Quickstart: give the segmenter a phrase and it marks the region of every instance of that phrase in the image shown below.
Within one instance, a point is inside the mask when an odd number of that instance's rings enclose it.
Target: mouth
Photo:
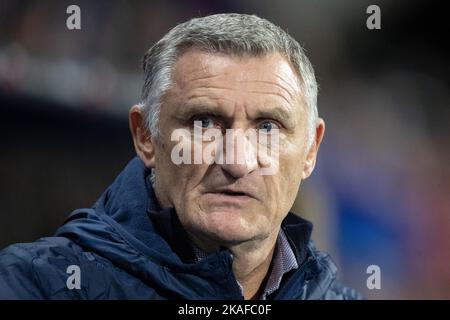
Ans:
[[[254,199],[256,199],[257,198],[250,193],[243,190],[236,190],[229,188],[222,188],[224,189],[215,190],[207,193],[213,196],[217,199],[219,199],[227,201],[246,201]]]
[[[249,195],[243,192],[226,191],[221,191],[223,192],[215,192],[217,193],[229,196],[249,196]]]

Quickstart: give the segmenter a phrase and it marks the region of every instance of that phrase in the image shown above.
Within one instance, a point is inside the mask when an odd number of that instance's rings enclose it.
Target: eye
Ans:
[[[196,117],[192,120],[194,121],[194,126],[201,126],[201,128],[205,129],[212,128],[214,125],[214,121],[211,117],[207,116],[198,116],[200,117]]]
[[[262,123],[261,123],[259,127],[259,130],[261,130],[265,132],[265,133],[269,133],[270,132],[274,129],[279,129],[279,127],[275,122],[271,121],[266,121]]]

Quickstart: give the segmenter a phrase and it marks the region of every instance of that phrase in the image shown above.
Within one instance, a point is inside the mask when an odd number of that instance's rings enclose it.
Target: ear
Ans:
[[[325,123],[323,119],[319,118],[316,125],[315,138],[309,150],[305,160],[304,165],[302,176],[302,179],[305,179],[309,177],[313,171],[316,163],[317,154],[325,132]]]
[[[136,152],[139,157],[144,163],[147,168],[154,168],[155,164],[155,147],[154,140],[151,135],[146,123],[143,110],[139,105],[134,105],[129,112],[129,125],[130,129],[133,139],[134,145]]]

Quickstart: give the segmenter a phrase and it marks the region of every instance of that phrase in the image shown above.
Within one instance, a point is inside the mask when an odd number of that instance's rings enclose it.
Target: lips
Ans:
[[[207,192],[209,193],[226,196],[239,198],[243,197],[247,197],[257,199],[256,195],[252,192],[241,188],[236,188],[227,187],[223,188],[220,188],[213,191]]]

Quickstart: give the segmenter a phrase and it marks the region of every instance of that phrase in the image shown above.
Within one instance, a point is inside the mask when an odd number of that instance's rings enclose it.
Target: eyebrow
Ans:
[[[209,115],[217,117],[230,119],[231,118],[222,107],[215,105],[206,103],[204,104],[190,104],[188,103],[178,108],[177,107],[176,117],[182,119],[189,119],[196,115],[202,114]],[[296,122],[292,115],[289,111],[284,108],[279,106],[275,106],[261,110],[258,110],[254,118],[255,119],[272,119],[278,121],[284,125],[288,129],[294,129]]]
[[[229,116],[225,113],[223,109],[218,106],[207,104],[185,104],[177,108],[176,118],[189,119],[195,115],[204,114],[210,115],[218,117],[229,118]]]
[[[273,107],[268,110],[259,110],[258,113],[258,118],[266,118],[273,119],[278,121],[284,125],[289,129],[293,129],[295,126],[296,122],[293,116],[289,111],[284,108],[277,106]]]

